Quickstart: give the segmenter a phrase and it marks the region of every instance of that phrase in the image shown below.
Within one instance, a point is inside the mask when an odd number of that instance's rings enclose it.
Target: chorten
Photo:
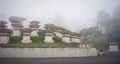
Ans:
[[[11,16],[10,18],[9,16],[9,20],[12,24],[13,29],[13,33],[12,36],[20,36],[21,34],[21,33],[20,29],[23,28],[22,22],[27,19],[24,18],[22,17]]]
[[[118,43],[112,42],[110,43],[109,44],[109,51],[119,51],[118,47]]]
[[[8,23],[6,22],[1,20],[0,23],[0,44],[7,44],[9,41],[9,36],[10,30],[8,30],[6,24]]]
[[[71,31],[67,29],[63,29],[62,35],[63,33],[62,40],[63,42],[67,43],[71,43]]]
[[[37,21],[33,20],[35,21],[31,21],[31,24],[28,26],[33,30],[30,35],[31,36],[39,36],[38,33],[39,29],[39,25],[37,25],[41,22]]]
[[[73,34],[72,32],[71,42],[74,43],[80,43],[80,39],[78,35],[80,34],[74,32]]]
[[[63,34],[62,36],[63,28],[61,27],[56,27],[56,29],[54,33],[55,35],[61,37],[62,39]]]
[[[32,41],[30,39],[30,34],[32,30],[33,29],[28,28],[24,28],[20,30],[23,32],[23,36],[22,43],[31,43]]]
[[[50,24],[46,24],[45,30],[46,28],[45,33],[45,41],[44,39],[45,43],[53,43],[54,42],[52,38],[54,36],[53,31],[54,33],[54,29],[52,25]]]

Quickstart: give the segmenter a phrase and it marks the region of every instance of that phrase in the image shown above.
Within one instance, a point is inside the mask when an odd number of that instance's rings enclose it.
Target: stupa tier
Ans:
[[[30,24],[31,22],[30,28],[39,28],[39,25],[37,25],[41,22],[37,21],[31,21]]]
[[[7,22],[0,20],[0,29],[6,29],[7,28],[6,23],[7,25]]]
[[[18,28],[22,28],[23,27],[22,24],[23,21],[26,20],[25,18],[21,17],[17,17],[11,16],[9,19],[9,21],[13,24],[11,25],[15,28],[13,29]]]
[[[13,32],[12,36],[20,36],[21,34],[21,33],[20,29],[23,28],[22,22],[27,19],[23,18],[24,17],[17,17],[11,16],[9,19],[9,20],[12,24],[12,26],[14,29],[13,28]]]
[[[62,32],[63,28],[59,27],[56,27],[56,29],[54,33],[57,37],[58,36],[62,38],[63,35],[62,34],[63,30]]]
[[[74,43],[80,43],[80,38],[78,33],[74,32],[72,33],[71,42]]]
[[[54,42],[52,36],[53,38],[54,33],[53,35],[54,30],[54,26],[50,24],[46,24],[44,28],[45,28],[45,40],[43,40],[47,43],[53,43]]]
[[[30,28],[24,28],[20,30],[24,33],[31,33],[32,29]]]
[[[45,24],[45,27],[43,28],[45,28],[47,32],[55,31],[56,30],[56,26],[55,26],[52,24]]]
[[[30,23],[29,27],[32,28],[33,31],[31,32],[31,36],[38,36],[39,27],[41,26],[37,25],[41,22],[37,21],[33,20],[35,21],[31,21],[31,25]]]
[[[24,27],[22,26],[24,25],[17,23],[12,23],[12,25],[16,31],[18,28],[18,30]]]
[[[10,22],[13,23],[21,23],[25,20],[27,19],[22,17],[11,16],[9,19]]]

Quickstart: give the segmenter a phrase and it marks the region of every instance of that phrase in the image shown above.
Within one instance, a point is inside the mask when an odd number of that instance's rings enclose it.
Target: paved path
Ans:
[[[17,59],[19,58],[15,59],[17,58],[0,58],[0,64],[120,64],[120,52],[107,52],[109,53],[105,53],[105,56],[101,56],[91,57],[87,57],[73,58],[28,58],[30,59],[26,58],[22,59],[23,58],[19,59],[21,58]]]

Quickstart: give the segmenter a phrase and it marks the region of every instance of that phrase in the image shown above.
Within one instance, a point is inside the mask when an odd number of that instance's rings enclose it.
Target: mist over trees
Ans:
[[[109,42],[110,44],[112,42],[120,44],[120,34],[119,36],[120,32],[120,5],[119,5],[117,6],[116,7],[113,12],[111,16],[108,12],[107,12],[103,10],[99,11],[97,15],[97,22],[96,26],[90,27],[91,28],[82,29],[80,32],[80,34],[83,36],[81,37],[83,44],[86,40],[90,45],[90,43],[94,43],[94,45],[97,49],[102,50],[108,49]]]
[[[106,34],[108,38],[109,43],[110,42],[120,42],[120,34],[119,36],[120,30],[120,6],[117,6],[113,12],[111,17],[107,12],[103,11],[100,11],[98,14],[97,22],[101,27],[99,28],[106,28],[104,29],[106,32]]]
[[[89,27],[91,28],[84,29],[80,31],[81,37],[81,42],[83,43],[87,42],[91,47],[95,47],[99,50],[107,50],[108,48],[108,44],[106,35],[101,32],[103,31],[98,28],[100,27],[95,26],[93,27]]]

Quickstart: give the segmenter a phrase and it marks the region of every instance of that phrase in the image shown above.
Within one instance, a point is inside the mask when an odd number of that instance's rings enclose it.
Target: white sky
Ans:
[[[47,23],[52,23],[59,26],[65,27],[72,30],[73,31],[78,31],[82,29],[83,28],[85,28],[95,25],[96,17],[97,13],[101,10],[104,10],[111,14],[111,13],[116,5],[119,4],[120,4],[120,0],[0,0],[0,17],[1,19],[5,19],[7,21],[10,16],[19,16],[27,18],[27,20],[23,23],[25,27],[28,27],[30,21],[32,20],[36,20],[40,21],[40,25],[41,27],[39,28],[43,28],[44,24]],[[10,23],[8,25],[10,28]]]

